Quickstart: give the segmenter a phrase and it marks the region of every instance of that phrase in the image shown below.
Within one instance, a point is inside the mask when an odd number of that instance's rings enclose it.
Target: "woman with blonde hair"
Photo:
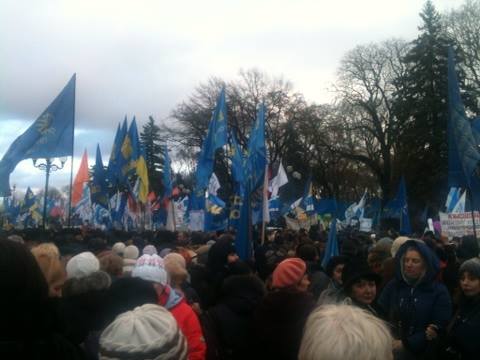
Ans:
[[[52,243],[43,243],[33,248],[31,251],[35,258],[47,282],[49,290],[49,297],[61,297],[63,286],[66,280],[66,272],[64,267],[60,260],[60,256],[58,248]]]

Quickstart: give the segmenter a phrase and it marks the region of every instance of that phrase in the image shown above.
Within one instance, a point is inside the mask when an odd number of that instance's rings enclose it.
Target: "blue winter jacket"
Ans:
[[[405,348],[415,355],[421,355],[427,348],[428,343],[425,332],[428,325],[432,324],[436,325],[440,332],[445,330],[451,318],[451,303],[449,294],[445,286],[436,280],[440,267],[439,259],[424,243],[414,240],[410,240],[401,246],[395,257],[395,278],[388,283],[382,292],[378,302],[387,315],[388,319],[395,328]],[[401,262],[406,252],[409,247],[414,247],[422,256],[426,264],[427,269],[425,274],[418,284],[411,286],[403,278]]]

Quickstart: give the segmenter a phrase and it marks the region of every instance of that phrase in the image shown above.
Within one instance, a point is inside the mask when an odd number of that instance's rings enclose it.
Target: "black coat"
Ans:
[[[480,296],[478,296],[473,299],[463,299],[451,326],[448,335],[448,344],[452,349],[454,351],[461,354],[461,359],[471,360],[480,358],[480,342],[478,337],[480,333]]]
[[[303,332],[304,326],[309,315],[316,305],[313,296],[309,293],[290,290],[285,289],[272,292],[260,303],[254,316],[254,324],[255,354],[254,359],[263,359],[290,360],[297,359]]]
[[[252,322],[254,312],[258,304],[263,298],[266,292],[264,285],[258,278],[252,275],[240,275],[231,277],[226,280],[222,289],[222,295],[218,303],[207,311],[206,317],[209,324],[210,339],[215,338],[214,342],[207,343],[209,353],[216,353],[208,358],[212,359],[222,359],[226,360],[241,359],[248,359],[252,354],[253,335],[252,330],[253,325]]]

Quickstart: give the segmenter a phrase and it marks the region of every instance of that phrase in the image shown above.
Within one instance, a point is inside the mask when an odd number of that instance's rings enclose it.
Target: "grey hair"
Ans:
[[[386,324],[371,314],[355,306],[343,305],[326,305],[318,308],[312,312],[307,321],[301,345],[298,360],[305,360],[389,360],[393,359],[392,348],[392,337]]]

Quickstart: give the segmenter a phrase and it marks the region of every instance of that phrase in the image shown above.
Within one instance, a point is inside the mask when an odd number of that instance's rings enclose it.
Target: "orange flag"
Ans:
[[[84,184],[89,181],[88,162],[87,151],[85,150],[81,161],[79,169],[77,173],[73,184],[72,195],[72,206],[75,206],[82,197],[83,189]]]

